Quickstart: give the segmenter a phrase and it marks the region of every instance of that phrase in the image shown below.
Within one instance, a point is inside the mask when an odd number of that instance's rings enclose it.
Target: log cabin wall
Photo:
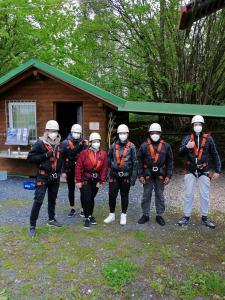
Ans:
[[[34,72],[29,71],[26,76],[23,74],[23,80],[16,78],[17,82],[8,89],[0,94],[0,151],[7,150],[8,146],[4,145],[6,138],[7,118],[6,111],[7,113],[6,101],[15,100],[19,100],[36,101],[37,112],[37,135],[38,137],[42,135],[44,130],[45,124],[49,119],[54,119],[55,117],[54,107],[56,102],[77,102],[82,103],[82,107],[83,113],[82,117],[83,121],[83,129],[84,137],[87,139],[91,131],[89,129],[89,122],[100,122],[100,133],[102,138],[103,146],[106,147],[106,106],[102,100],[94,96],[88,94],[83,91],[77,89],[52,78],[47,77],[43,74],[39,74],[38,76],[34,76]],[[0,158],[0,170],[6,170],[10,173],[26,175],[32,175],[34,171],[34,167],[32,167],[26,162],[15,159],[6,159]],[[22,152],[30,149],[30,145],[29,147],[21,147]],[[17,146],[10,146],[11,150],[17,149]]]

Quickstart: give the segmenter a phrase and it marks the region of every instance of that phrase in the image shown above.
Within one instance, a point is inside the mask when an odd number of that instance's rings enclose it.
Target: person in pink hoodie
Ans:
[[[98,191],[106,180],[106,178],[108,167],[107,155],[106,151],[100,149],[101,137],[98,133],[94,132],[89,136],[90,148],[85,150],[81,152],[77,161],[75,172],[76,183],[76,187],[80,189],[82,200],[83,198],[84,222],[84,228],[90,228],[91,224],[92,225],[98,224],[93,216],[94,206],[94,201]]]

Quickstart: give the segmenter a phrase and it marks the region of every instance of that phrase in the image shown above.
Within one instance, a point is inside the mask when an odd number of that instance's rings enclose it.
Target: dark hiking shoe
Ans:
[[[84,220],[84,226],[83,224],[84,228],[85,228],[89,229],[91,225],[91,223],[89,219],[90,218],[88,218]]]
[[[61,225],[56,219],[52,220],[49,220],[47,224],[48,226],[55,227],[62,227],[62,223]]]
[[[93,216],[90,216],[89,219],[92,225],[97,225],[97,222]]]
[[[34,238],[36,234],[36,230],[35,226],[30,226],[29,230],[28,231],[29,236],[32,238]]]
[[[71,218],[74,216],[75,216],[75,209],[70,209],[72,210],[68,213],[68,217]]]
[[[165,226],[166,222],[165,224],[165,221],[162,216],[157,215],[156,217],[156,221],[159,225],[164,226]]]
[[[143,214],[141,218],[138,220],[138,224],[143,224],[149,221],[149,216],[144,214]]]
[[[215,229],[216,226],[215,225],[212,221],[207,218],[208,217],[203,216],[201,220],[202,224],[212,229]]]
[[[179,220],[177,224],[180,226],[185,226],[189,224],[189,221],[190,217],[184,217],[186,216],[183,217]]]
[[[84,212],[82,210],[80,213],[80,217],[84,218],[85,216],[84,217]]]

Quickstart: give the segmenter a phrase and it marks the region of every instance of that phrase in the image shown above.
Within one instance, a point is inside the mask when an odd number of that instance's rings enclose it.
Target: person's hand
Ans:
[[[65,172],[61,174],[62,177],[66,179],[67,178],[67,174]]]
[[[141,184],[145,184],[145,179],[142,175],[139,179],[139,181]]]
[[[213,180],[214,180],[218,179],[220,175],[218,174],[220,173],[215,173],[217,172],[213,173],[213,174],[211,178]]]
[[[193,149],[195,144],[195,142],[190,140],[187,144],[186,147],[186,148],[191,149]]]
[[[79,189],[83,188],[82,187],[82,183],[76,183],[76,187]]]
[[[96,186],[99,190],[100,189],[102,188],[103,184],[99,182],[96,184]]]
[[[165,177],[164,184],[167,185],[170,183],[170,178],[169,177]]]

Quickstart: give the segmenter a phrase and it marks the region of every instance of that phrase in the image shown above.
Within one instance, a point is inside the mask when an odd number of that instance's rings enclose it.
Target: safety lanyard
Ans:
[[[96,152],[96,156],[94,152],[95,151],[89,150],[88,151],[88,155],[93,167],[94,171],[100,171],[102,164],[102,154],[100,150],[99,152],[99,156],[97,160],[97,154]]]
[[[58,158],[59,160],[60,153],[57,149],[56,153],[57,154],[52,157],[50,157],[51,167],[53,170],[56,170],[57,164]],[[45,147],[49,153],[50,152],[53,151],[54,154],[53,148],[49,145],[45,143],[44,142]]]
[[[131,143],[131,142],[128,141],[125,147],[121,157],[120,158],[119,148],[119,144],[116,144],[115,146],[115,150],[117,163],[120,169],[121,168],[125,165],[124,164],[125,158],[130,147]]]
[[[194,134],[192,134],[191,137],[191,141],[195,142],[194,143],[194,151],[196,158],[196,160],[201,160],[201,159],[205,145],[209,134],[203,134],[202,142],[201,143],[200,148],[197,147],[194,139]]]
[[[156,153],[153,146],[150,140],[148,139],[149,148],[150,154],[154,164],[157,164],[161,151],[162,147],[164,143],[164,142],[165,141],[161,140],[157,148]]]
[[[71,140],[67,140],[70,150],[74,150],[75,146]]]

